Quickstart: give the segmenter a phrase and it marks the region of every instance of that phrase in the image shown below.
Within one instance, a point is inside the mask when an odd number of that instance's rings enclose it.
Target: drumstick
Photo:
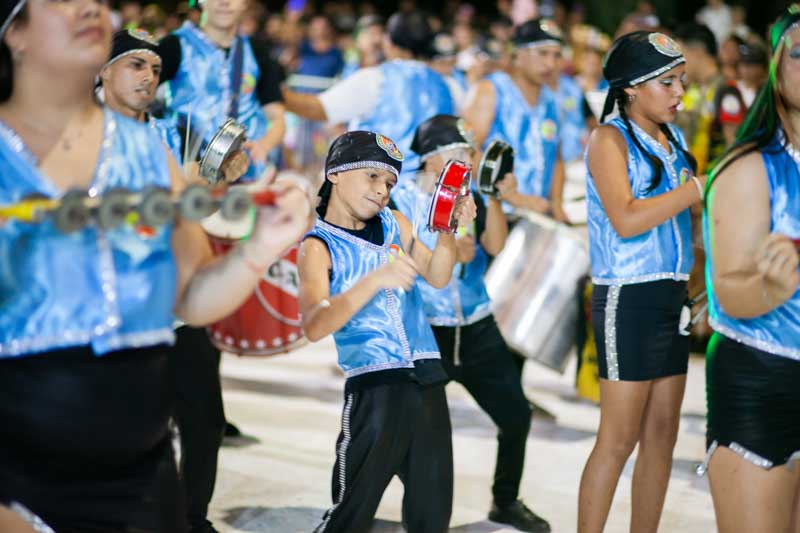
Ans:
[[[184,166],[184,170],[189,161],[189,145],[190,141],[191,119],[192,114],[191,109],[191,103],[187,117],[187,124],[185,136],[184,153],[183,162]]]

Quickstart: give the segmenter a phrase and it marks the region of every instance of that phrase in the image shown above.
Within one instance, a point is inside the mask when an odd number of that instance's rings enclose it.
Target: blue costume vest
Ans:
[[[578,160],[583,156],[584,147],[582,142],[586,135],[587,131],[583,106],[583,90],[574,78],[564,75],[560,79],[556,94],[561,114],[561,121],[560,138],[562,159],[566,162]]]
[[[710,324],[714,330],[736,341],[763,351],[778,355],[800,360],[800,289],[783,305],[759,317],[747,319],[734,318],[726,314],[720,305],[713,289],[714,267],[712,253],[707,253],[706,275],[708,291]],[[766,168],[770,194],[771,216],[771,232],[781,233],[792,238],[800,238],[800,154],[795,153],[795,158],[786,150],[781,148],[780,139],[776,138],[761,154]],[[704,213],[703,226],[706,250],[711,250],[713,245],[709,232],[707,213]]]
[[[168,82],[169,95],[167,99],[168,111],[176,122],[185,122],[187,117],[191,116],[191,130],[202,133],[203,140],[207,143],[228,118],[229,104],[232,98],[231,75],[236,46],[242,46],[243,60],[237,119],[246,129],[248,140],[257,140],[263,137],[268,130],[269,122],[258,99],[256,88],[261,73],[249,40],[243,37],[237,39],[228,54],[191,23],[187,22],[174,33],[180,38],[182,59],[180,67],[174,78]],[[266,161],[252,161],[241,181],[251,181],[259,178],[266,168]]]
[[[0,358],[27,355],[50,350],[90,344],[97,354],[118,350],[173,342],[173,311],[176,295],[177,271],[170,242],[171,227],[158,228],[154,236],[142,238],[130,224],[106,232],[93,225],[70,234],[59,233],[51,219],[38,223],[26,223],[10,219],[0,227]],[[100,194],[116,186],[137,190],[149,186],[170,187],[166,153],[161,138],[149,126],[106,110],[103,142],[90,194]],[[10,204],[35,194],[58,198],[62,193],[38,170],[36,160],[13,131],[0,123],[0,204]]]
[[[419,290],[416,285],[411,291],[391,290],[382,290],[350,319],[334,336],[340,366],[348,378],[370,372],[401,368],[413,368],[415,360],[440,358],[439,351],[433,333],[425,319]],[[330,295],[335,296],[348,290],[366,275],[390,261],[391,252],[402,250],[399,227],[388,207],[379,214],[384,229],[384,244],[380,246],[354,236],[320,219],[307,237],[317,237],[326,243],[331,257],[332,273],[330,284]]]
[[[181,165],[183,161],[182,145],[180,137],[177,130],[172,122],[167,119],[158,119],[151,117],[147,120],[150,127],[157,131],[162,140],[167,146],[178,164]]]
[[[455,264],[451,280],[445,288],[437,289],[422,280],[418,282],[422,295],[426,315],[430,324],[436,326],[462,326],[472,324],[490,315],[490,300],[483,279],[488,262],[488,256],[478,241],[479,236],[472,233],[476,241],[476,253],[472,262],[465,264],[459,263]],[[438,233],[427,230],[428,207],[431,201],[431,195],[423,193],[414,182],[407,181],[392,190],[392,199],[400,212],[413,221],[417,216],[418,238],[427,247],[432,250],[435,246],[438,239]]]
[[[381,71],[383,79],[381,96],[370,117],[354,120],[348,126],[349,130],[366,130],[383,134],[394,141],[404,156],[402,182],[407,177],[412,177],[420,165],[419,156],[410,149],[416,128],[424,121],[438,114],[453,114],[453,104],[451,94],[447,84],[440,75],[421,62],[409,60],[386,61],[378,67]]]
[[[693,263],[692,233],[689,208],[660,225],[634,237],[622,238],[615,231],[604,209],[593,178],[587,169],[587,201],[591,267],[593,283],[600,285],[622,285],[666,279],[679,280],[688,280]],[[627,172],[634,199],[647,198],[659,195],[674,189],[691,177],[692,172],[690,164],[676,146],[671,146],[671,154],[667,152],[661,144],[632,122],[634,132],[642,146],[661,160],[664,166],[661,182],[655,190],[647,192],[653,180],[653,169],[645,156],[634,144],[622,120],[617,118],[607,122],[622,133],[628,146],[627,161]],[[673,136],[685,147],[685,141],[677,128],[669,124]]]
[[[499,139],[509,144],[515,149],[515,165],[514,172],[518,181],[518,189],[520,193],[550,198],[553,173],[558,154],[560,125],[558,105],[555,95],[549,88],[542,86],[536,106],[532,107],[526,100],[510,76],[503,72],[495,72],[487,77],[494,87],[496,97],[495,118],[483,148],[487,147],[492,140]]]

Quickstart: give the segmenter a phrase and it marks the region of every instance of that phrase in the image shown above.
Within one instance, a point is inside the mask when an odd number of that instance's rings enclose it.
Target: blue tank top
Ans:
[[[386,62],[379,66],[383,79],[381,96],[371,115],[365,118],[354,120],[348,126],[349,130],[364,130],[378,132],[392,139],[404,155],[402,182],[407,177],[412,177],[420,165],[419,156],[411,150],[411,144],[417,127],[426,120],[438,114],[453,114],[454,108],[450,91],[445,79],[422,62],[407,60],[395,60]]]
[[[177,273],[170,242],[171,227],[158,228],[153,236],[143,237],[129,224],[107,232],[93,225],[71,234],[61,234],[50,219],[35,224],[8,220],[0,228],[0,358],[30,355],[39,352],[89,344],[99,356],[111,351],[173,342],[173,311],[176,295]],[[103,143],[89,194],[100,194],[116,186],[137,190],[149,186],[170,187],[166,150],[158,134],[147,125],[105,110]],[[37,161],[14,132],[0,122],[0,204],[10,204],[34,194],[55,198],[63,194],[37,167]]]
[[[382,289],[338,331],[334,333],[340,367],[348,378],[372,372],[390,369],[413,368],[415,360],[440,358],[438,348],[432,331],[425,318],[419,289],[416,285],[409,291]],[[326,244],[331,257],[332,275],[330,282],[330,295],[335,296],[347,291],[366,275],[390,261],[391,253],[402,250],[399,227],[391,211],[387,208],[379,213],[384,233],[384,244],[379,246],[351,234],[318,218],[315,228],[305,236],[320,238]]]
[[[248,140],[258,140],[267,133],[269,122],[257,97],[256,88],[261,72],[248,38],[238,37],[228,54],[190,22],[186,22],[176,33],[180,41],[182,58],[180,66],[174,78],[168,82],[169,95],[167,99],[168,111],[176,123],[183,122],[191,115],[191,130],[202,133],[202,137],[207,144],[226,120],[232,95],[231,78],[236,47],[242,46],[243,60],[237,119],[245,128]],[[266,161],[253,161],[241,181],[252,181],[259,178],[266,168]]]
[[[182,145],[180,137],[174,124],[169,119],[157,119],[149,116],[148,123],[159,135],[164,143],[169,149],[178,164],[181,165],[183,162]]]
[[[484,145],[485,150],[494,139],[502,140],[515,149],[515,159],[514,172],[518,181],[518,189],[520,193],[550,198],[553,173],[558,154],[560,127],[558,105],[555,95],[549,88],[542,86],[536,105],[530,105],[509,75],[503,72],[495,72],[486,78],[493,84],[496,96],[495,118]]]
[[[560,138],[562,159],[566,162],[575,161],[582,157],[584,149],[583,142],[587,134],[586,119],[583,108],[583,90],[574,78],[565,75],[560,78],[556,94],[559,106],[561,121]]]
[[[622,285],[667,279],[678,280],[688,280],[693,263],[692,235],[690,213],[688,208],[660,225],[634,237],[622,238],[613,227],[603,206],[587,164],[587,201],[591,267],[593,283],[600,285]],[[632,122],[634,133],[642,146],[661,160],[664,166],[661,182],[655,190],[647,192],[652,182],[654,173],[647,158],[635,145],[622,120],[617,117],[607,123],[620,130],[627,143],[627,173],[633,195],[637,199],[653,197],[675,189],[692,176],[691,166],[677,146],[671,146],[671,152],[667,152],[661,144]],[[685,149],[685,139],[676,127],[668,125],[674,137]]]
[[[714,270],[713,255],[708,252],[706,263],[706,285],[708,289],[710,325],[716,331],[738,342],[769,353],[800,360],[800,289],[787,302],[767,313],[758,317],[746,319],[736,318],[727,315],[720,305],[713,288]],[[766,169],[770,195],[771,217],[771,232],[780,233],[796,239],[800,236],[800,154],[789,145],[789,150],[782,148],[782,133],[761,153]],[[703,219],[703,228],[706,250],[712,250],[713,242],[710,237],[708,215],[705,211]]]
[[[474,234],[474,223],[470,233],[476,239],[474,260],[467,264],[457,263],[454,267],[451,279],[447,286],[441,289],[434,288],[423,280],[418,282],[421,292],[426,316],[430,324],[436,326],[463,326],[475,323],[491,314],[490,301],[483,279],[488,263],[488,256],[478,241],[480,236]],[[439,234],[427,229],[428,207],[431,201],[431,195],[422,192],[416,184],[410,181],[406,181],[393,189],[391,197],[400,212],[413,221],[417,216],[418,238],[429,250],[435,247]]]

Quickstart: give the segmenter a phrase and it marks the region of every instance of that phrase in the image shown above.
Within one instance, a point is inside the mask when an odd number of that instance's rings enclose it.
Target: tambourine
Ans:
[[[496,182],[503,179],[506,174],[513,172],[514,162],[514,149],[508,144],[499,140],[493,140],[484,152],[478,167],[478,188],[481,193],[494,197],[498,197],[498,191],[496,186]]]
[[[222,167],[227,158],[236,152],[241,150],[246,138],[246,131],[244,127],[230,117],[219,129],[206,147],[202,157],[199,162],[199,175],[210,183],[214,184],[226,181]]]
[[[140,191],[132,191],[121,188],[114,188],[100,196],[90,196],[86,191],[70,190],[60,199],[44,198],[40,196],[28,197],[14,204],[0,206],[0,219],[7,218],[29,223],[37,223],[50,218],[60,232],[69,234],[82,229],[94,221],[103,229],[108,230],[129,222],[151,227],[159,227],[173,222],[177,215],[189,220],[198,221],[219,210],[221,216],[229,220],[239,220],[247,216],[254,205],[265,206],[275,204],[276,194],[272,191],[263,191],[252,193],[239,189],[213,190],[201,185],[193,185],[186,188],[178,199],[174,200],[168,188],[148,187]]]
[[[454,215],[455,206],[459,199],[470,194],[471,165],[461,161],[452,160],[447,163],[439,176],[430,207],[428,219],[428,230],[446,233],[455,233],[458,223]]]

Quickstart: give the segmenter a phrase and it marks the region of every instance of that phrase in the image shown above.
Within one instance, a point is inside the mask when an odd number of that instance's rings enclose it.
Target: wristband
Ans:
[[[700,200],[703,201],[704,199],[704,190],[702,185],[699,179],[695,176],[691,176],[691,178],[694,182],[700,196]]]

